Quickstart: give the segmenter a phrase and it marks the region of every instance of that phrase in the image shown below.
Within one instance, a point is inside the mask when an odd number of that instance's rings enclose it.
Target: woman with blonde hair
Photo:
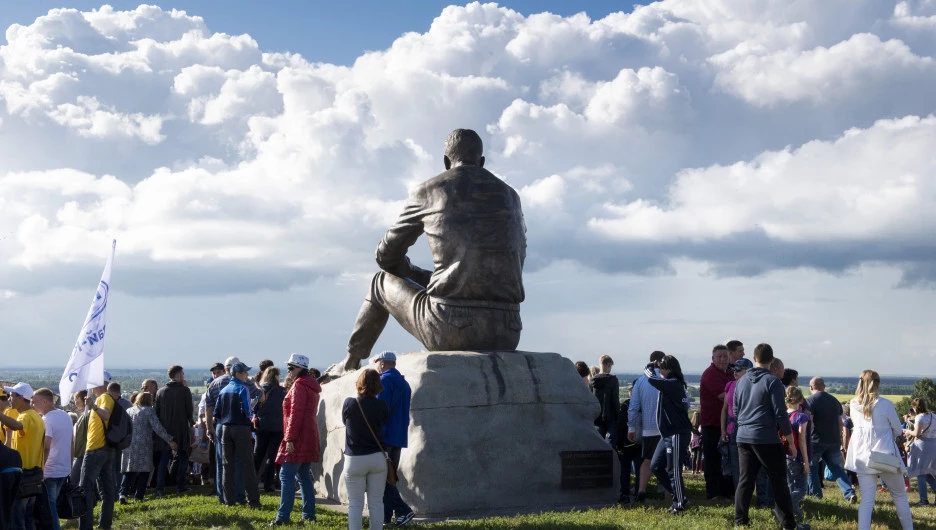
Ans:
[[[889,400],[879,396],[880,378],[876,371],[866,370],[861,373],[854,398],[850,402],[851,416],[854,426],[846,457],[845,468],[857,474],[861,494],[858,519],[858,530],[870,530],[878,480],[882,479],[894,501],[897,514],[903,530],[913,529],[912,517],[907,494],[904,486],[903,475],[906,471],[894,439],[902,433],[901,423],[893,403]]]

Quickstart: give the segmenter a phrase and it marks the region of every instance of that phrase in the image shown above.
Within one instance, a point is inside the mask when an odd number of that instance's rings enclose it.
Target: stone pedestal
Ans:
[[[598,435],[592,422],[599,412],[598,402],[582,382],[571,361],[555,353],[509,352],[433,352],[399,356],[397,367],[413,388],[408,448],[402,451],[399,488],[405,501],[421,516],[446,516],[546,509],[615,502],[618,491],[618,464],[609,445]],[[319,423],[323,452],[322,468],[315,471],[317,494],[348,504],[347,492],[343,477],[345,434],[340,412],[345,398],[356,395],[355,384],[358,375],[356,371],[323,386]],[[590,481],[588,475],[612,471],[588,466],[596,458],[613,466],[613,479]],[[592,453],[570,455],[569,451]]]

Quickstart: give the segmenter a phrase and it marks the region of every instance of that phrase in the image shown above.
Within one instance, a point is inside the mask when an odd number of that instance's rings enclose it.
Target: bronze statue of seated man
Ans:
[[[367,358],[391,315],[430,351],[509,351],[517,348],[522,327],[518,306],[524,299],[522,271],[526,253],[526,232],[519,196],[515,190],[483,167],[485,162],[481,138],[472,130],[456,129],[445,140],[444,172],[418,186],[411,194],[397,221],[387,232],[377,247],[376,260],[381,270],[373,278],[370,289],[357,317],[347,348],[348,357],[326,369],[325,377],[334,378],[360,367],[361,360]],[[406,253],[423,232],[427,236],[434,263],[433,272],[412,265]]]

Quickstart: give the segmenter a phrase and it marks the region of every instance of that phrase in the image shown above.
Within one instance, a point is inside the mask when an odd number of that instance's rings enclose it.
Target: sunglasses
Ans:
[[[9,396],[7,395],[3,395],[5,396],[0,396],[0,401],[7,401],[9,400]]]

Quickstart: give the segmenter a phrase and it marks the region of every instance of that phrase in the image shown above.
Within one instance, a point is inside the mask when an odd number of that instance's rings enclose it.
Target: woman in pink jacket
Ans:
[[[289,525],[295,498],[295,481],[298,480],[302,498],[302,509],[301,520],[306,521],[315,521],[315,494],[310,469],[311,463],[320,461],[321,454],[317,415],[321,386],[309,373],[309,361],[306,356],[292,353],[286,364],[289,370],[285,383],[287,393],[283,403],[283,438],[276,457],[276,463],[280,465],[281,501],[277,516],[269,526]]]

